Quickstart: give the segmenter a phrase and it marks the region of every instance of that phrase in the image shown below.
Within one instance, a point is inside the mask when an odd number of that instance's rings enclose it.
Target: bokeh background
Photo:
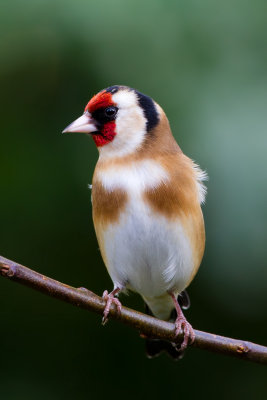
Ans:
[[[1,254],[47,275],[75,286],[85,286],[99,294],[112,286],[100,256],[92,223],[89,185],[98,155],[92,139],[80,134],[61,135],[62,129],[80,115],[90,97],[104,87],[115,84],[126,84],[152,96],[166,111],[176,138],[185,153],[198,162],[209,174],[207,203],[204,208],[207,234],[207,246],[201,269],[189,290],[193,306],[186,314],[195,328],[267,345],[267,243],[267,166],[266,162],[267,140],[267,9],[265,1],[228,0],[224,1],[199,0],[119,0],[77,1],[63,0],[2,0],[0,28],[1,53],[0,76],[1,83],[0,192],[0,232]],[[265,367],[190,348],[182,362],[174,363],[165,356],[152,360],[145,359],[143,341],[134,330],[112,321],[103,329],[100,316],[86,312],[1,278],[0,283],[0,335],[1,345],[0,368],[0,398],[4,400],[115,398],[140,399],[194,398],[223,399],[265,399],[267,394],[267,371]],[[121,297],[124,304],[142,310],[143,304],[139,296]]]

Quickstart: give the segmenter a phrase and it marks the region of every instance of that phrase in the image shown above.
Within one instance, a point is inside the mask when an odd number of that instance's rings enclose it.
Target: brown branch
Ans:
[[[12,261],[0,256],[0,271],[1,275],[9,279],[30,287],[48,295],[62,300],[82,308],[102,315],[105,303],[102,298],[90,291],[85,289],[78,289],[59,282],[43,275]],[[195,331],[196,338],[192,346],[202,349],[235,357],[267,365],[267,347],[245,341],[229,338],[196,330]],[[166,322],[130,309],[123,306],[120,316],[117,313],[113,305],[110,312],[111,317],[137,329],[143,334],[147,336],[171,341],[179,343],[182,338],[182,334],[175,338],[174,335],[174,327],[172,323]]]

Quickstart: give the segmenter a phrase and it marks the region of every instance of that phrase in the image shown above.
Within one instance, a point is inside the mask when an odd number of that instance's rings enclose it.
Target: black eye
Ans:
[[[116,116],[114,115],[116,115],[118,110],[117,107],[113,106],[109,106],[111,107],[107,107],[105,110],[105,114],[108,118],[112,118]]]

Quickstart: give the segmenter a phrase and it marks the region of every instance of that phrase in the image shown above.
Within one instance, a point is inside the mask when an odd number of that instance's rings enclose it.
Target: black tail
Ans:
[[[158,339],[146,339],[145,343],[146,353],[149,358],[153,358],[159,355],[163,352],[167,353],[169,356],[175,360],[178,360],[182,358],[184,354],[184,350],[181,350],[179,345],[166,341]],[[190,306],[190,299],[187,291],[182,291],[178,296],[178,301],[180,306],[184,309],[188,309]],[[175,321],[176,317],[176,312],[174,309],[171,314],[170,321]],[[149,308],[145,303],[145,312],[149,315],[153,315]]]

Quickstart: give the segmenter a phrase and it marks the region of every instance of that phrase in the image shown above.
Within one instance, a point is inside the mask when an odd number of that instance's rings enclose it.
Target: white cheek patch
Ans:
[[[112,95],[112,98],[115,103],[121,109],[129,108],[137,105],[138,104],[137,97],[134,91],[132,90],[126,89],[124,90],[120,90],[116,93]]]
[[[113,141],[100,148],[99,149],[101,158],[106,158],[121,157],[134,152],[140,147],[143,142],[146,132],[146,120],[142,108],[139,106],[136,94],[132,91],[127,90],[123,90],[113,95],[113,99],[119,110],[116,119],[116,134]]]
[[[123,167],[114,166],[106,170],[98,171],[97,177],[105,188],[106,190],[111,191],[115,189],[122,189],[128,192],[134,193],[136,194],[141,193],[145,190],[155,188],[163,182],[167,182],[169,178],[167,171],[157,163],[152,160],[142,160],[144,161],[135,162],[131,164],[127,167],[123,166]]]

